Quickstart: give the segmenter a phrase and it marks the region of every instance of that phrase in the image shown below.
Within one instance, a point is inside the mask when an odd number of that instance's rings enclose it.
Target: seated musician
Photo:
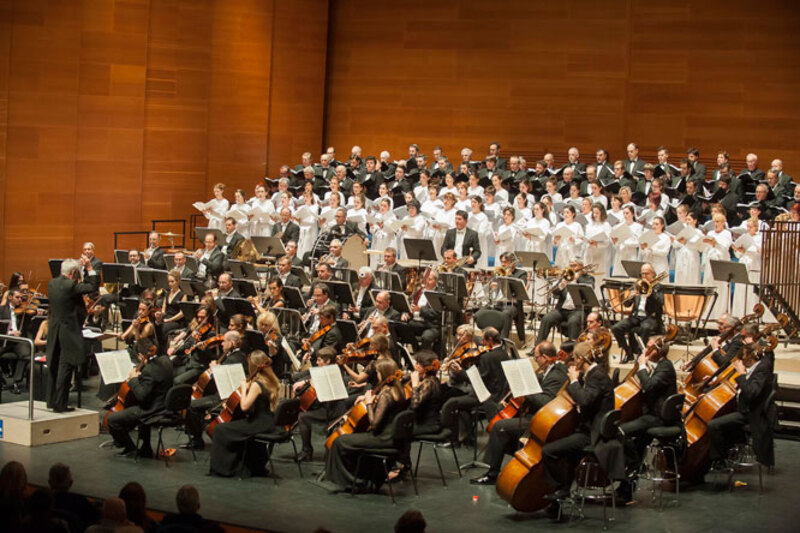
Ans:
[[[580,333],[584,317],[581,307],[574,302],[570,293],[566,288],[568,284],[567,279],[562,279],[553,291],[553,295],[557,302],[554,309],[545,314],[542,318],[537,338],[537,344],[547,339],[553,329],[562,325],[566,325],[566,336],[573,341],[577,339]],[[577,272],[581,269],[575,283],[594,287],[595,279],[582,269],[582,262],[580,258],[575,258],[569,262],[569,268]]]
[[[186,263],[186,255],[183,251],[179,251],[175,253],[173,260],[174,262],[174,269],[179,272],[180,279],[189,279],[193,277],[195,273]]]
[[[256,298],[258,297],[251,297],[247,299],[252,303],[256,310],[257,314],[265,313],[270,308],[282,308],[286,306],[286,303],[283,294],[283,283],[279,277],[274,277],[268,281],[268,292],[261,301]]]
[[[165,253],[164,249],[160,247],[160,233],[153,231],[148,235],[148,248],[144,250],[142,255],[147,267],[160,270],[167,270],[166,266]]]
[[[214,359],[217,351],[212,347],[204,348],[200,347],[205,341],[209,341],[216,333],[209,308],[202,306],[196,312],[195,320],[190,325],[186,334],[182,339],[176,338],[167,354],[176,356],[175,384],[193,383],[202,372],[207,368],[210,361]],[[187,352],[191,353],[186,364],[181,364]]]
[[[443,250],[442,257],[443,261],[439,268],[439,273],[449,273],[460,274],[466,277],[467,271],[463,268],[457,265],[458,258],[454,249],[448,248]]]
[[[338,400],[322,403],[315,399],[312,405],[306,411],[301,411],[298,417],[298,426],[302,441],[302,451],[297,461],[313,461],[313,448],[311,440],[312,425],[317,424],[324,424],[327,428],[337,419],[343,415],[347,408],[345,400]],[[318,350],[316,365],[320,367],[335,364],[336,350],[332,347],[326,347]],[[310,379],[304,379],[294,383],[292,388],[295,395],[302,394],[302,390],[310,385]]]
[[[338,239],[332,239],[329,244],[329,254],[326,262],[334,269],[345,269],[349,268],[349,261],[342,256],[342,241]]]
[[[222,400],[217,392],[217,387],[213,380],[205,386],[202,392],[203,396],[192,400],[186,415],[186,429],[190,439],[182,448],[200,450],[205,446],[202,439],[203,421],[206,411],[219,405]],[[220,358],[209,363],[209,370],[213,368],[218,364],[227,365],[240,364],[247,374],[247,355],[241,348],[242,344],[242,337],[239,332],[229,331],[223,336],[222,347],[222,354]],[[200,384],[195,384],[195,391]]]
[[[23,384],[25,371],[30,355],[30,345],[25,342],[16,342],[0,341],[0,361],[3,365],[3,371],[11,378],[11,384],[6,386],[16,394],[20,393],[19,386]],[[8,291],[7,303],[0,308],[0,320],[8,321],[7,328],[1,334],[23,338],[32,338],[33,334],[30,330],[32,319],[25,314],[17,314],[16,310],[23,304],[23,292],[17,287]],[[0,372],[0,383],[5,384],[4,376]]]
[[[586,328],[582,334],[574,341],[563,341],[559,349],[566,354],[577,353],[580,355],[584,355],[594,348],[598,340],[602,338],[603,334],[608,334],[610,339],[610,332],[603,326],[603,319],[599,312],[593,311],[586,315]]]
[[[226,233],[225,238],[225,244],[221,247],[226,259],[230,259],[233,252],[244,238],[236,229],[236,220],[231,217],[225,217],[225,229]]]
[[[738,374],[735,380],[737,389],[736,411],[711,420],[708,425],[710,444],[709,457],[712,463],[712,470],[725,470],[725,460],[732,445],[742,440],[744,436],[742,429],[749,423],[753,441],[753,446],[758,462],[769,467],[774,464],[772,445],[772,429],[766,401],[772,389],[773,383],[774,353],[770,350],[763,351],[759,349],[756,339],[751,330],[743,338],[744,346],[740,360],[736,359],[731,363]]]
[[[330,297],[330,288],[327,284],[319,283],[314,286],[312,293],[312,297],[308,303],[309,307],[304,317],[304,321],[307,331],[312,334],[320,328],[319,313],[324,307],[332,307],[334,312],[334,319],[339,316],[339,306]]]
[[[135,405],[110,414],[108,418],[108,428],[116,446],[123,449],[117,456],[132,456],[137,454],[137,450],[129,432],[143,421],[162,410],[167,392],[172,386],[172,364],[167,356],[158,356],[155,346],[150,338],[139,338],[134,345],[141,368],[135,368],[130,371],[128,382],[130,392],[135,398]],[[143,443],[138,452],[138,456],[148,458],[153,456],[150,438],[150,427],[142,424],[139,428],[139,438]]]
[[[314,288],[319,284],[324,284],[330,281],[335,281],[332,268],[328,263],[318,263],[315,268],[317,275],[312,281],[309,292],[305,295],[307,299],[310,299],[313,293]],[[311,306],[311,303],[306,304]]]
[[[208,233],[204,238],[204,248],[200,249],[195,252],[195,256],[198,262],[198,270],[195,274],[197,278],[208,281],[212,283],[224,270],[224,265],[225,255],[217,245],[216,235],[212,233]]]
[[[303,365],[313,364],[319,350],[324,347],[330,346],[337,350],[337,352],[343,348],[341,332],[336,324],[336,308],[332,305],[323,305],[316,315],[318,322],[318,327],[308,340],[308,349],[301,361]]]
[[[300,288],[302,284],[301,279],[291,271],[292,267],[291,260],[285,256],[278,259],[276,269],[277,267],[277,276],[283,284],[283,286]]]
[[[728,313],[723,313],[717,320],[719,331],[719,335],[711,339],[710,344],[713,350],[711,356],[713,361],[721,368],[727,366],[730,361],[739,354],[743,345],[741,334],[733,334],[741,328],[740,321]],[[702,351],[692,359],[683,363],[681,369],[685,371],[696,366],[702,358]]]
[[[264,337],[268,350],[268,354],[272,361],[272,367],[274,372],[281,377],[290,375],[293,369],[300,370],[300,361],[294,358],[294,352],[291,347],[282,335],[281,328],[277,317],[272,311],[266,311],[258,315],[256,319],[256,328]]]
[[[608,375],[604,356],[597,351],[592,351],[584,357],[574,357],[567,371],[569,382],[566,391],[578,407],[579,422],[573,434],[545,444],[542,449],[542,457],[549,484],[557,490],[549,496],[554,500],[560,499],[567,496],[574,477],[575,469],[587,446],[594,446],[599,439],[602,419],[605,414],[614,409],[614,392],[612,382]],[[558,502],[554,501],[553,505],[547,511],[551,514],[558,514]]]
[[[432,350],[434,346],[439,340],[441,335],[442,313],[435,310],[427,300],[426,291],[434,292],[437,288],[439,275],[431,269],[423,281],[422,286],[415,291],[410,300],[412,315],[405,313],[401,316],[401,320],[409,323],[418,339],[423,350]]]
[[[303,259],[297,256],[297,252],[298,248],[296,241],[288,241],[285,246],[285,255],[290,261],[290,266],[303,266]]]
[[[392,444],[392,422],[396,414],[406,407],[407,401],[401,381],[402,374],[394,361],[383,360],[375,366],[379,382],[377,387],[366,392],[363,399],[367,406],[370,428],[369,432],[346,434],[335,439],[327,455],[325,473],[326,479],[343,489],[351,486],[356,476],[355,468],[358,456],[363,453],[368,453],[370,449],[383,448]],[[384,469],[380,468],[373,471],[362,469],[361,473],[363,483],[370,482],[377,488],[384,482],[385,476]]]
[[[522,301],[503,300],[501,295],[500,299],[490,297],[490,300],[496,302],[495,307],[501,310],[509,318],[509,322],[515,324],[519,340],[524,343],[526,338],[525,329],[525,316]],[[516,256],[513,252],[505,252],[499,256],[501,267],[495,270],[495,275],[502,277],[512,277],[521,280],[524,285],[527,284],[528,276],[527,272],[522,269],[518,268],[518,262]],[[490,281],[490,291],[496,291],[501,290],[498,283],[495,278]]]
[[[646,447],[651,439],[646,434],[647,429],[667,424],[659,417],[665,400],[677,392],[677,378],[674,366],[667,357],[669,350],[669,343],[659,343],[657,338],[651,337],[648,341],[645,352],[638,357],[638,370],[635,376],[639,381],[643,397],[641,417],[623,423],[620,427],[625,436],[624,446],[626,469],[629,473],[635,473],[641,465]],[[617,493],[625,502],[632,501],[632,475],[619,486]]]
[[[231,274],[226,272],[219,275],[218,280],[218,289],[214,300],[218,310],[218,316],[221,324],[226,324],[229,320],[232,314],[232,310],[226,307],[224,300],[226,298],[241,298],[240,294],[234,287]]]
[[[555,346],[546,340],[535,346],[533,358],[538,367],[537,377],[542,389],[541,393],[524,397],[524,404],[521,411],[515,418],[500,420],[495,423],[489,435],[489,441],[484,458],[485,462],[489,465],[489,470],[481,476],[471,480],[471,484],[486,485],[494,484],[501,470],[504,454],[513,454],[518,449],[520,437],[527,432],[532,418],[540,408],[552,400],[567,380],[567,375],[565,367],[557,358],[557,352]]]
[[[377,357],[364,366],[360,371],[354,370],[354,365],[346,363],[346,355],[341,355],[337,356],[337,363],[342,365],[343,369],[350,378],[347,384],[349,389],[375,388],[379,382],[375,368],[376,362],[383,359],[389,359],[394,361],[389,345],[389,339],[388,335],[380,334],[375,334],[370,337],[369,343],[365,350],[377,352]],[[348,403],[349,408],[354,402],[356,396],[353,396]],[[356,349],[351,343],[347,348]]]
[[[160,321],[163,336],[166,337],[169,333],[178,329],[182,326],[184,315],[178,303],[187,301],[188,297],[180,288],[180,273],[176,268],[168,273],[168,278],[169,292],[164,296],[161,311]]]
[[[406,278],[406,269],[397,262],[397,250],[391,246],[384,249],[383,259],[384,257],[384,263],[380,268],[380,270],[385,270],[397,273],[400,279],[401,290],[405,290]]]
[[[482,337],[482,345],[487,351],[480,356],[477,363],[479,374],[491,396],[480,405],[480,411],[490,420],[500,409],[500,403],[508,391],[508,384],[501,363],[508,358],[508,354],[502,343],[499,332],[494,327],[488,327],[483,330]],[[466,394],[456,397],[456,402],[463,413],[478,405],[477,396],[467,376],[465,368],[461,364],[462,360],[445,360],[444,366],[449,370],[449,377],[448,384],[451,389],[465,384],[460,390],[468,390]],[[462,417],[467,426],[471,430],[473,425],[472,420]],[[472,430],[469,434],[474,434]]]
[[[213,333],[213,323],[209,322],[214,313],[207,305],[202,305],[195,311],[195,316],[190,322],[187,328],[180,332],[171,340],[169,348],[167,350],[167,355],[180,359],[184,352],[196,343],[208,339]]]
[[[373,332],[372,323],[379,317],[384,317],[390,321],[395,321],[400,320],[400,313],[395,309],[391,307],[391,294],[387,291],[380,291],[375,296],[375,305],[365,308],[361,314],[362,320],[359,326],[359,330],[366,328],[365,332],[365,336],[370,337]]]
[[[209,466],[210,474],[227,477],[238,475],[244,477],[267,474],[264,466],[267,459],[265,446],[248,448],[248,453],[244,454],[245,446],[251,446],[250,438],[258,434],[272,431],[275,427],[274,412],[279,400],[280,382],[271,367],[272,361],[263,351],[257,350],[250,354],[247,361],[249,379],[243,381],[238,390],[241,397],[239,406],[245,416],[216,426],[213,435]]]
[[[117,334],[119,339],[125,341],[133,342],[142,338],[149,338],[154,341],[155,339],[155,329],[150,319],[150,314],[152,310],[152,306],[149,301],[144,300],[139,303],[138,308],[137,315],[133,320],[125,332]]]
[[[372,306],[372,291],[378,288],[375,282],[372,270],[369,266],[362,266],[358,272],[358,290],[353,294],[355,301],[355,305],[349,306],[349,312],[360,318],[360,310],[365,310]]]
[[[648,296],[637,294],[632,298],[633,304],[632,311],[628,317],[612,326],[610,331],[614,334],[622,353],[621,362],[626,363],[633,360],[634,353],[638,355],[643,351],[633,335],[638,335],[644,343],[647,343],[650,336],[663,331],[662,317],[664,305],[664,298],[660,285],[655,285],[652,289],[652,293]],[[641,268],[641,279],[652,284],[656,276],[656,272],[651,264],[645,262]]]

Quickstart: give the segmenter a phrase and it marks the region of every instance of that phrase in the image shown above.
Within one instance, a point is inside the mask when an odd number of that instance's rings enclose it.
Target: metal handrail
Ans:
[[[35,349],[33,341],[29,338],[20,336],[0,335],[0,340],[3,340],[15,342],[23,342],[29,344],[30,348],[29,367],[29,395],[28,420],[33,420],[34,408],[34,387]]]

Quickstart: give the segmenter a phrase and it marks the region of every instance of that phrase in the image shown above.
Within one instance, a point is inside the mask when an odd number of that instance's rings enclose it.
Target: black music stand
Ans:
[[[283,243],[279,237],[269,236],[252,236],[251,239],[256,249],[261,256],[276,257],[284,255],[286,252]]]
[[[407,313],[411,314],[410,304],[407,295],[401,291],[387,291],[390,295],[390,307],[398,311],[400,314]],[[376,297],[378,293],[383,292],[383,289],[370,291],[374,303]]]
[[[220,304],[217,309],[221,308],[223,314],[229,318],[236,314],[241,314],[255,320],[256,317],[254,309],[252,305],[247,299],[241,298],[236,298],[224,297],[219,300]],[[223,323],[223,327],[227,326]]]
[[[302,267],[297,266],[293,266],[291,269],[291,273],[299,277],[301,281],[301,286],[309,286],[312,284],[311,280],[308,275]]]
[[[131,287],[136,284],[136,273],[133,266],[116,263],[106,263],[102,265],[102,274],[104,282],[115,284],[117,289],[116,293],[119,294],[123,284],[126,284]]]
[[[189,253],[185,253],[186,267],[188,268],[193,272],[197,272],[198,268],[198,263],[196,257]],[[169,271],[175,268],[174,258],[175,254],[165,254],[165,263],[168,271]]]
[[[726,300],[726,305],[725,312],[730,312],[730,300],[731,284],[736,283],[740,283],[747,286],[750,285],[749,276],[746,265],[744,263],[728,261],[714,260],[710,260],[713,279],[718,282],[723,282],[727,284]],[[744,309],[747,310],[747,288],[745,288],[745,296]]]
[[[325,282],[330,288],[335,301],[340,305],[342,309],[348,309],[350,305],[355,305],[355,300],[353,296],[352,288],[350,284],[344,281],[331,281]]]
[[[58,278],[61,274],[61,265],[65,259],[49,259],[48,263],[52,279],[53,278]]]
[[[397,272],[381,270],[374,271],[374,277],[378,285],[382,289],[396,291],[402,291],[402,285],[399,274]]]
[[[283,286],[282,292],[288,308],[292,309],[305,311],[306,309],[305,301],[299,288],[295,287],[291,287]]]
[[[184,318],[188,324],[195,317],[198,309],[203,305],[198,302],[186,301],[184,302],[178,302],[179,309],[183,312]]]
[[[646,263],[641,261],[623,260],[622,259],[621,263],[625,271],[630,278],[639,279],[641,276],[641,267]]]
[[[400,321],[389,321],[389,327],[390,333],[393,339],[401,344],[410,345],[415,352],[419,350],[419,343],[414,332],[414,328],[407,323]]]
[[[596,308],[600,309],[601,307],[600,303],[592,286],[587,284],[580,284],[574,283],[566,286],[566,289],[572,298],[573,302],[576,307],[580,307],[582,314],[582,327],[587,315],[587,311]]]
[[[535,297],[537,289],[537,281],[536,270],[542,268],[549,268],[553,265],[547,255],[541,252],[525,252],[521,251],[515,253],[519,261],[520,266],[524,268],[530,268],[532,271],[530,298],[531,303],[533,307],[533,311],[530,323],[533,330],[535,325],[537,315],[535,307]]]
[[[244,335],[247,345],[248,351],[251,352],[255,350],[262,350],[264,353],[269,354],[269,351],[265,341],[264,335],[258,330],[254,330],[246,329]]]
[[[340,331],[342,337],[342,341],[345,345],[349,343],[356,343],[358,339],[358,331],[356,322],[351,320],[336,320],[336,324]]]
[[[248,279],[233,278],[232,281],[236,290],[243,298],[254,297],[258,296],[257,290],[254,282]]]
[[[227,266],[231,273],[233,278],[244,278],[240,265],[244,262],[236,260],[230,259],[227,262]]]
[[[215,228],[203,227],[195,227],[194,230],[198,240],[204,244],[205,236],[210,233],[215,235],[216,239],[217,245],[221,247],[225,243],[226,237],[224,233],[220,230]]]
[[[167,292],[169,291],[168,276],[167,271],[145,268],[139,268],[137,271],[138,281],[138,285],[143,288],[161,289]]]
[[[440,286],[451,292],[454,297],[463,302],[467,295],[466,279],[463,274],[453,273],[439,273],[439,282]],[[463,309],[459,307],[458,312],[463,311]]]
[[[452,318],[462,311],[461,300],[454,295],[442,292],[428,291],[424,291],[427,301],[436,312],[441,313],[442,318],[441,337],[442,335],[441,344],[449,354],[448,339],[452,333],[448,325],[448,317]]]
[[[333,268],[333,277],[340,281],[346,282],[353,286],[357,285],[358,281],[358,273],[356,270],[348,268]]]
[[[129,250],[115,249],[114,254],[115,262],[122,264],[129,264]]]
[[[276,314],[280,325],[282,334],[286,337],[292,338],[298,340],[307,336],[307,331],[304,324],[302,316],[298,310],[286,308],[270,308],[270,310]]]
[[[417,261],[421,272],[422,261],[437,262],[437,256],[432,241],[428,239],[408,238],[403,238],[403,245],[405,249],[407,259]]]

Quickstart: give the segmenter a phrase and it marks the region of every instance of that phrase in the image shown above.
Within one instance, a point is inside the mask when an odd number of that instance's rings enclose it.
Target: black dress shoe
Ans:
[[[116,454],[119,457],[133,457],[135,456],[137,451],[136,448],[124,448],[124,449]]]
[[[12,394],[18,395],[21,394],[21,391],[18,385],[19,384],[14,383],[12,386],[11,390]]]
[[[496,485],[497,475],[491,472],[488,472],[482,476],[477,478],[473,478],[470,480],[470,484],[477,485]]]
[[[179,445],[179,448],[183,449],[199,451],[204,449],[204,442],[201,440],[193,440],[187,443]]]
[[[65,406],[67,407],[57,407],[51,410],[55,413],[59,413],[74,412],[76,408],[69,406]]]
[[[149,459],[154,457],[154,453],[152,449],[150,448],[141,448],[138,453],[138,457],[143,458]]]
[[[313,460],[313,450],[303,450],[297,459],[297,462],[312,462]]]

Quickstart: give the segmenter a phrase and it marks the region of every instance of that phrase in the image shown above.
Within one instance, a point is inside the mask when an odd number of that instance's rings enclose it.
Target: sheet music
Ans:
[[[82,336],[84,339],[91,340],[97,339],[104,336],[104,333],[96,331],[86,328],[82,329]]]
[[[477,367],[478,366],[471,366],[466,372],[468,378],[476,394],[479,403],[482,403],[489,399],[491,395],[484,383]]]
[[[501,365],[506,377],[513,397],[519,397],[537,394],[542,392],[541,386],[536,376],[531,360],[527,358],[517,359],[502,361]]]
[[[611,236],[612,238],[616,238],[619,242],[623,242],[634,236],[634,235],[630,228],[627,224],[619,224],[612,229]]]
[[[131,361],[129,354],[127,350],[118,350],[116,351],[97,353],[96,356],[101,375],[105,384],[112,384],[121,383],[126,381],[131,370],[135,366]]]
[[[647,230],[641,234],[638,240],[639,244],[647,244],[648,247],[652,247],[656,243],[658,242],[658,234],[651,230]]]
[[[200,201],[192,203],[193,207],[202,212],[206,210],[208,210],[212,208],[211,202],[206,203],[200,202],[198,202]]]
[[[328,402],[343,399],[348,396],[338,365],[329,365],[322,367],[313,367],[309,369],[312,387],[316,390],[317,398],[320,402]]]
[[[211,369],[213,378],[216,384],[218,393],[221,399],[227,399],[240,385],[242,380],[246,378],[242,364],[227,364],[225,365],[216,365]]]
[[[744,248],[747,252],[751,247],[755,246],[755,242],[751,236],[747,232],[738,238],[733,244],[736,248]]]

